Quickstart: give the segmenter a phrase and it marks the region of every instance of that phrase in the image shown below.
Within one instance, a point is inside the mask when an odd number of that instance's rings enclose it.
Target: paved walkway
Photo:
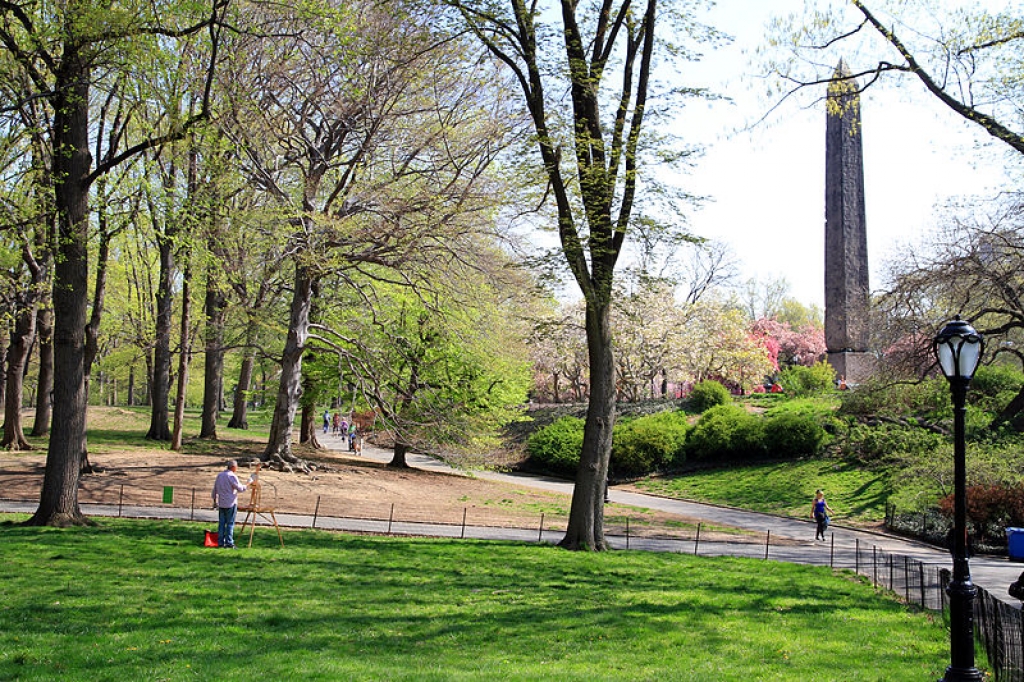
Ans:
[[[710,524],[724,525],[764,533],[766,538],[796,540],[797,544],[771,545],[766,553],[770,559],[788,562],[853,568],[857,562],[855,552],[870,553],[872,546],[888,553],[904,556],[938,568],[953,568],[948,550],[920,542],[882,533],[858,530],[833,523],[826,542],[814,542],[815,522],[713,505],[678,500],[616,489],[613,485],[609,490],[609,498],[612,502],[662,511],[694,518]],[[1021,602],[1008,595],[1007,588],[1024,570],[1024,564],[1012,562],[1002,557],[973,557],[969,563],[973,582],[1009,604],[1020,608]],[[766,552],[764,544],[702,541],[697,548],[693,540],[664,540],[631,538],[629,548],[692,553],[696,550],[702,555],[725,555],[764,558]],[[561,479],[527,474],[475,471],[468,474],[478,478],[568,494],[572,493],[574,483]],[[434,458],[416,453],[409,453],[407,463],[415,468],[448,473],[463,473]],[[513,531],[467,527],[465,537],[487,537],[492,530],[499,537],[510,537]],[[364,445],[363,457],[385,462],[391,461],[392,452]],[[516,531],[517,539],[538,540],[538,531]],[[543,541],[558,542],[564,533],[544,532]],[[626,538],[614,537],[608,539],[612,546],[626,548]],[[332,438],[327,438],[327,447],[336,446]],[[453,527],[459,533],[462,527]]]
[[[612,502],[663,511],[696,519],[709,524],[731,526],[765,534],[766,543],[700,541],[699,546],[692,540],[674,540],[613,536],[608,538],[610,545],[616,548],[766,558],[795,563],[853,568],[859,563],[862,573],[867,573],[863,557],[872,553],[872,546],[883,552],[908,557],[937,568],[952,568],[948,551],[930,545],[890,535],[859,530],[833,523],[827,542],[813,542],[814,522],[712,505],[676,500],[611,488],[608,496]],[[446,524],[413,523],[289,514],[276,514],[281,526],[366,532],[478,539],[559,542],[564,532]],[[411,466],[425,470],[470,475],[483,479],[570,494],[574,484],[561,479],[523,474],[486,471],[460,472],[431,457],[410,452],[406,462]],[[1021,603],[1007,594],[1007,588],[1024,571],[1024,565],[996,557],[973,557],[970,563],[973,581],[1007,603],[1019,607]],[[214,510],[165,507],[141,507],[83,504],[83,511],[89,515],[187,519],[217,523]],[[0,501],[0,511],[33,513],[37,503]],[[362,457],[378,461],[391,461],[391,451],[365,446]],[[328,437],[325,444],[340,449],[340,439]],[[781,538],[790,541],[776,545]]]

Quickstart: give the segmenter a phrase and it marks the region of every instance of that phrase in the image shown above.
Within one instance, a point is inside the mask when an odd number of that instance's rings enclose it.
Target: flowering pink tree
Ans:
[[[824,356],[826,349],[823,329],[813,324],[806,324],[795,331],[788,322],[780,322],[773,318],[760,318],[751,325],[751,333],[770,340],[779,347],[775,357],[777,370],[779,366],[797,365],[812,366]]]

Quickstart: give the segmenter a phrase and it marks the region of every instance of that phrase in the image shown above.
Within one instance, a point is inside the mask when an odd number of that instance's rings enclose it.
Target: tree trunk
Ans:
[[[316,405],[303,405],[301,410],[300,429],[300,443],[306,444],[315,449],[322,449],[326,447],[319,443],[317,432],[318,427],[322,422],[317,420]]]
[[[281,374],[267,448],[263,454],[263,459],[282,459],[286,461],[295,461],[291,452],[291,431],[302,390],[301,383],[302,360],[309,329],[309,314],[312,301],[312,276],[308,267],[297,262],[293,295],[290,311],[289,328],[281,361]]]
[[[6,367],[6,362],[7,350],[9,339],[9,328],[7,324],[0,324],[0,353],[0,368]],[[0,404],[6,406],[6,372],[0,371]]]
[[[173,430],[171,442],[171,450],[181,451],[183,442],[183,428],[185,404],[188,381],[189,365],[191,357],[191,347],[189,329],[191,322],[191,301],[190,288],[192,267],[187,265],[183,276],[181,296],[182,304],[180,327],[180,343],[179,366],[173,423]]]
[[[88,523],[78,504],[81,453],[84,449],[86,401],[84,362],[84,334],[88,301],[88,212],[90,155],[88,145],[90,70],[73,45],[66,45],[60,72],[52,98],[54,111],[53,134],[55,193],[59,233],[53,283],[54,327],[54,370],[53,421],[39,506],[27,524],[32,525],[66,525]]]
[[[154,365],[153,360],[153,354],[151,348],[145,353],[146,377],[144,399],[142,404],[148,406],[152,406],[152,392]]]
[[[247,415],[248,400],[255,361],[255,347],[249,346],[242,361],[238,380],[233,399],[233,411],[231,419],[228,424],[229,428],[248,429]]]
[[[172,290],[174,269],[173,240],[166,235],[159,238],[159,254],[160,270],[158,290],[156,294],[156,314],[152,393],[151,424],[145,437],[150,440],[170,441],[172,436],[169,426],[169,406],[171,357],[170,344],[173,298]]]
[[[45,306],[39,310],[37,317],[37,332],[39,340],[39,365],[36,404],[36,411],[31,435],[38,437],[47,435],[50,429],[53,382],[53,312],[50,307]]]
[[[603,530],[604,489],[607,479],[615,414],[615,368],[610,323],[610,302],[588,303],[586,319],[589,358],[591,371],[591,387],[580,464],[577,474],[566,533],[559,545],[566,549],[602,551],[608,549]]]
[[[1022,420],[1018,417],[1024,409],[1024,387],[1022,387],[1019,392],[1015,395],[999,414],[995,416],[989,426],[990,429],[998,429],[1004,422],[1011,422],[1015,429],[1022,430]]]
[[[133,363],[129,368],[126,405],[130,407],[135,405],[134,392],[135,394],[135,367]]]
[[[389,462],[387,466],[393,468],[409,468],[406,458],[406,456],[410,448],[408,444],[400,441],[396,441],[394,447],[392,460]]]
[[[199,438],[217,440],[217,419],[221,405],[223,377],[223,362],[224,356],[223,341],[227,299],[219,288],[212,273],[208,273],[204,308],[206,320],[203,408]]]
[[[11,334],[7,355],[6,381],[7,399],[4,412],[5,416],[3,435],[0,446],[10,450],[28,450],[33,449],[24,436],[21,415],[25,370],[36,332],[36,312],[31,301],[32,295],[20,296],[16,313],[15,327]]]

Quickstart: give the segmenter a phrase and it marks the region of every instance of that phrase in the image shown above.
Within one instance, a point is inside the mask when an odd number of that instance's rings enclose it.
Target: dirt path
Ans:
[[[529,528],[538,526],[542,516],[545,528],[562,528],[570,506],[570,495],[460,474],[386,467],[391,453],[367,445],[363,458],[341,451],[296,448],[298,455],[316,462],[319,468],[311,474],[265,471],[260,474],[264,487],[264,503],[273,504],[280,512],[358,518],[454,523],[468,522],[483,525]],[[187,441],[184,453],[150,447],[102,446],[91,449],[90,461],[103,470],[82,477],[79,502],[162,506],[166,487],[172,488],[172,505],[182,507],[209,508],[212,482],[228,458],[243,459],[257,455],[263,445],[254,441],[231,441],[214,444]],[[0,452],[0,500],[38,501],[45,462],[44,449],[27,452]],[[609,526],[629,518],[635,532],[688,533],[698,520],[660,511],[610,504],[605,515]],[[243,463],[238,471],[244,482],[249,466]],[[324,439],[328,445],[340,447],[331,436]]]

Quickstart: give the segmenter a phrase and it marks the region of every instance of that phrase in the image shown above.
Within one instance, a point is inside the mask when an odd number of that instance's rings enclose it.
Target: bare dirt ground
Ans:
[[[294,445],[293,453],[318,466],[311,474],[262,470],[263,505],[272,505],[280,513],[416,522],[525,528],[564,529],[571,501],[570,495],[462,475],[388,467],[385,463],[342,451]],[[173,451],[163,444],[143,440],[149,416],[137,410],[89,408],[89,459],[99,471],[82,476],[78,502],[203,509],[212,506],[210,492],[214,479],[229,458],[240,461],[239,475],[244,482],[266,443],[255,433],[221,428],[219,441],[186,439],[182,453]],[[606,506],[605,529],[612,534],[630,534],[691,539],[700,520],[655,510],[611,503]],[[45,439],[31,439],[38,449],[18,452],[0,451],[0,499],[34,502],[39,500],[45,465]],[[760,541],[759,537],[744,538],[744,532],[727,528],[709,528],[705,523],[701,538]],[[341,438],[329,435],[322,438],[326,446],[340,447]],[[388,452],[376,450],[379,459],[391,459]],[[163,502],[168,487],[172,492],[172,502]],[[366,443],[366,456],[374,452],[374,445]]]
[[[259,475],[263,486],[263,505],[271,504],[281,513],[453,524],[463,523],[502,527],[563,529],[571,501],[568,495],[474,478],[470,475],[445,474],[414,469],[393,469],[380,462],[342,452],[296,446],[296,454],[319,465],[312,474],[264,471]],[[177,452],[155,445],[128,443],[123,447],[106,443],[90,448],[90,461],[102,471],[82,476],[78,501],[88,503],[209,508],[211,483],[229,458],[240,460],[239,475],[244,482],[252,465],[243,460],[259,456],[263,443],[236,438],[232,440],[214,443],[186,440],[185,452]],[[38,501],[47,457],[44,448],[24,452],[0,451],[0,500]],[[606,531],[619,533],[628,516],[632,534],[690,537],[698,521],[654,510],[611,504],[606,508]],[[173,488],[171,505],[163,502],[166,487]],[[706,527],[701,537],[710,537]]]

